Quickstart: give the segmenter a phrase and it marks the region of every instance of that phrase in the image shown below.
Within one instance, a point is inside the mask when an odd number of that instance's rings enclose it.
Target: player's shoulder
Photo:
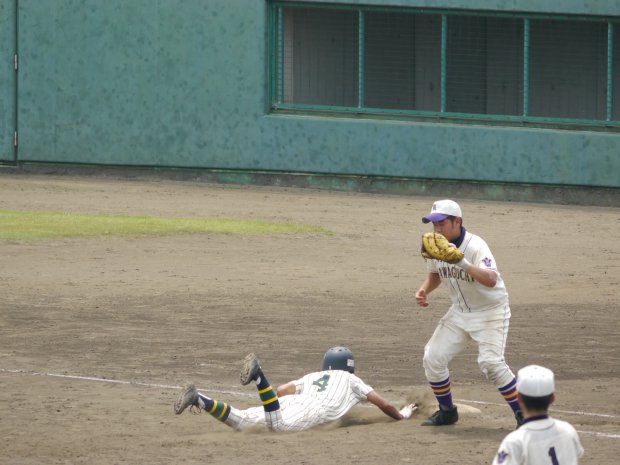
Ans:
[[[341,370],[323,370],[321,371],[313,372],[305,376],[305,378],[313,379],[318,378],[326,377],[327,376],[333,379],[351,379],[349,378],[359,379],[358,377],[352,374],[347,371]]]
[[[525,440],[525,439],[531,431],[524,427],[524,425],[517,429],[507,434],[504,439],[504,443],[518,444],[522,444]]]
[[[375,390],[361,378],[358,376],[354,374],[348,373],[349,375],[349,381],[351,385],[353,385],[357,386],[361,389],[366,393]]]
[[[557,419],[556,418],[552,418],[552,420],[557,428],[562,431],[576,434],[576,430],[575,429],[571,424],[566,421]]]
[[[487,245],[486,241],[480,236],[471,232],[467,230],[463,239],[463,244],[468,243],[466,244],[477,245]]]
[[[520,433],[524,435],[532,433],[533,434],[542,431],[547,431],[554,429],[563,434],[576,434],[576,431],[572,425],[568,422],[548,416],[547,417],[535,420],[536,421],[527,421],[517,430],[512,433]]]
[[[502,441],[492,464],[515,463],[521,463],[527,439],[526,438],[526,433],[520,428],[507,434]]]
[[[363,382],[363,381],[359,376],[352,373],[346,372],[344,373],[347,373],[348,377],[350,377],[350,379],[361,382]]]
[[[482,237],[467,231],[460,247],[461,250],[465,252],[474,253],[492,254],[489,246],[485,240]]]
[[[346,381],[356,383],[358,382],[362,382],[361,378],[360,378],[356,375],[347,371],[341,370],[335,370],[330,372],[338,378],[344,380],[348,380]]]

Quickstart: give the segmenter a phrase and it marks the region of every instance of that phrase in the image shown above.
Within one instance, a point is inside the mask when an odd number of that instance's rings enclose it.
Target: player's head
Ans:
[[[447,199],[442,200],[438,200],[433,203],[430,213],[422,218],[422,223],[439,222],[451,217],[454,218],[462,218],[462,211],[459,205],[455,201]]]
[[[462,212],[460,206],[452,200],[445,199],[434,202],[430,213],[422,218],[422,222],[427,223],[432,223],[434,232],[439,233],[446,237],[449,242],[455,241],[462,233]]]
[[[555,384],[554,379],[554,373],[550,370],[544,367],[536,365],[529,365],[518,371],[517,378],[517,390],[520,396],[520,400],[528,410],[533,410],[540,411],[547,410],[554,399]]]
[[[340,370],[347,371],[354,374],[355,366],[354,356],[351,350],[346,347],[340,346],[329,348],[323,357],[322,370]]]

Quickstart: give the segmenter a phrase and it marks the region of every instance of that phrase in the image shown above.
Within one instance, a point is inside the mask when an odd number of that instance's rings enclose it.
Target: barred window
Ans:
[[[272,26],[271,105],[273,110],[325,111],[449,118],[477,118],[486,120],[562,124],[581,123],[620,130],[620,18],[567,17],[481,12],[450,12],[395,8],[330,7],[274,1],[272,5]]]
[[[447,50],[447,104],[446,111],[460,113],[518,115],[523,112],[523,71],[522,22],[515,19],[475,17],[471,16],[450,16],[447,22],[448,33]]]
[[[285,102],[303,104],[347,107],[356,105],[357,99],[358,56],[357,51],[357,12],[349,10],[287,9],[283,21],[285,34],[283,47],[284,51],[284,59],[282,65],[284,69],[283,79]]]
[[[607,25],[602,23],[549,20],[532,20],[531,25],[530,72],[530,114],[534,116],[549,117],[559,116],[568,118],[604,120],[606,115],[607,41]],[[620,119],[620,113],[615,115]]]

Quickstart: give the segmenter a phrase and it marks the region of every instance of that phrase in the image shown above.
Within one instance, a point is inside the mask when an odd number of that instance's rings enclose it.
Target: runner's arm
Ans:
[[[387,415],[394,419],[399,420],[405,419],[399,411],[394,405],[387,400],[382,397],[375,391],[371,391],[367,396],[367,400],[376,406],[381,410]]]
[[[276,391],[278,397],[283,397],[287,395],[291,395],[296,393],[296,385],[292,382],[290,382],[279,386],[278,387]]]

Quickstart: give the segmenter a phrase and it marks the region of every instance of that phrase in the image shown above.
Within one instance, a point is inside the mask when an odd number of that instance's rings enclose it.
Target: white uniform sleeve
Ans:
[[[569,425],[572,431],[572,438],[575,445],[575,449],[578,457],[580,458],[584,455],[584,450],[581,444],[578,434],[572,425]]]
[[[479,247],[475,252],[471,260],[470,260],[472,264],[481,268],[495,271],[499,276],[499,273],[495,259],[490,249],[484,240],[478,238],[480,243]]]
[[[290,382],[295,385],[296,389],[295,395],[296,394],[300,394],[304,392],[304,387],[306,383],[306,378],[307,374],[303,377]]]
[[[351,378],[351,389],[356,396],[361,399],[366,400],[368,394],[374,389],[368,385],[358,377],[355,375],[351,375],[350,380]]]
[[[523,443],[517,439],[515,434],[512,433],[504,438],[492,463],[494,465],[523,465]]]

